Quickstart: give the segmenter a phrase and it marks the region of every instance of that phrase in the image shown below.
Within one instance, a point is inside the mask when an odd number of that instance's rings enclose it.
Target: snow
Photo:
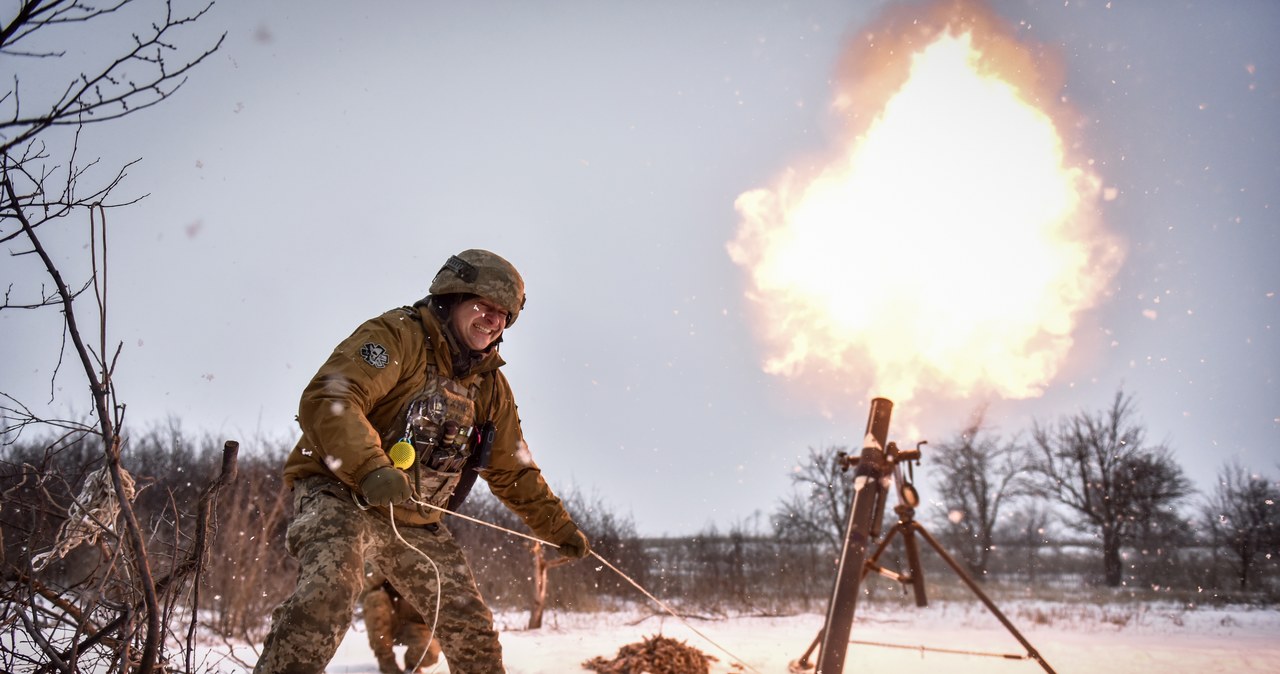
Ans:
[[[1019,602],[999,607],[1056,673],[1118,674],[1143,671],[1214,673],[1280,672],[1280,611],[1273,608],[1190,608],[1172,604],[1059,604],[1044,602]],[[611,660],[621,647],[658,633],[679,640],[717,658],[711,673],[748,672],[786,674],[788,663],[801,657],[823,624],[819,614],[682,621],[646,610],[620,613],[569,614],[550,612],[541,630],[523,630],[526,613],[498,614],[508,674],[557,674],[583,672],[582,663],[598,655]],[[927,608],[859,605],[844,668],[845,673],[874,671],[898,674],[968,674],[1035,673],[1045,671],[1033,660],[926,651],[918,647],[1025,656],[1027,651],[978,603],[931,603]],[[362,625],[358,621],[343,641],[328,670],[334,674],[378,674]],[[218,670],[229,674],[244,670],[225,663]],[[909,650],[857,642],[905,645]],[[430,672],[445,674],[449,668],[442,664]],[[209,660],[220,659],[216,647]],[[747,666],[735,669],[735,658]]]

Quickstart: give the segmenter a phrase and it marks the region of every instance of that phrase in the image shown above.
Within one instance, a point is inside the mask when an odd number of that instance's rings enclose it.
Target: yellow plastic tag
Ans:
[[[400,440],[392,446],[389,452],[389,457],[392,461],[395,467],[402,470],[407,470],[414,462],[416,456],[416,452],[412,444],[404,440]]]

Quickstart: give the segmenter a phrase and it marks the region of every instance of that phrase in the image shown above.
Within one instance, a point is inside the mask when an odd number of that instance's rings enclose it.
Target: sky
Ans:
[[[182,39],[193,49],[227,39],[168,102],[116,122],[85,128],[79,156],[99,158],[102,172],[138,158],[116,196],[146,198],[109,215],[109,342],[123,345],[114,382],[135,430],[178,418],[189,433],[242,441],[243,451],[280,451],[292,443],[300,391],[335,345],[365,319],[420,298],[445,258],[468,247],[493,250],[517,265],[528,285],[528,305],[501,345],[527,439],[549,482],[561,492],[576,490],[633,519],[642,535],[678,534],[760,521],[791,491],[790,474],[811,448],[859,447],[874,382],[837,380],[821,391],[763,370],[768,355],[744,271],[727,253],[741,223],[734,200],[831,150],[843,131],[832,106],[839,56],[886,10],[919,4],[855,2],[245,2],[219,1]],[[1112,196],[1099,206],[1103,227],[1126,251],[1097,304],[1078,316],[1069,353],[1039,395],[1018,401],[984,395],[914,400],[898,406],[890,436],[901,444],[951,439],[983,403],[993,432],[1013,437],[1068,415],[1106,408],[1118,389],[1132,395],[1151,442],[1166,444],[1197,487],[1208,490],[1228,459],[1274,477],[1280,465],[1280,392],[1276,385],[1280,231],[1276,209],[1280,148],[1280,5],[1270,2],[1006,1],[990,3],[1012,34],[1061,70],[1062,93],[1079,120],[1066,132]],[[0,389],[37,409],[88,410],[82,376],[66,362],[53,382],[61,334],[56,313],[0,311]],[[31,258],[5,256],[0,281],[29,297],[47,280]],[[58,262],[85,275],[85,225],[48,236]],[[84,59],[129,32],[79,34],[68,53]],[[38,90],[36,66],[6,55],[0,69]],[[859,293],[858,251],[850,250],[849,293]],[[894,251],[912,275],[912,251]]]

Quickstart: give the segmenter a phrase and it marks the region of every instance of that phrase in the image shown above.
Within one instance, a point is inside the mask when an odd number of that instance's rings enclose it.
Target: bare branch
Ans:
[[[164,38],[173,30],[198,21],[213,6],[211,2],[192,15],[177,18],[173,15],[171,2],[166,2],[166,14],[163,22],[151,24],[151,33],[142,36],[134,34],[134,46],[92,75],[83,73],[66,87],[56,100],[33,116],[24,116],[16,105],[11,119],[0,121],[0,131],[15,130],[14,136],[0,145],[0,153],[7,154],[11,148],[21,145],[51,127],[95,123],[114,120],[156,105],[175,93],[186,81],[186,74],[219,49],[226,37],[225,32],[209,47],[171,71],[167,68],[163,53],[177,49]],[[71,15],[71,9],[84,9],[79,3],[70,3],[63,13],[33,25],[30,30],[17,34],[19,39],[40,28],[59,23],[84,22],[113,11],[133,0],[121,0],[115,7]],[[139,64],[152,69],[146,77],[135,80],[126,76],[127,66]],[[0,44],[1,49],[16,40]],[[15,81],[15,93],[20,88]]]

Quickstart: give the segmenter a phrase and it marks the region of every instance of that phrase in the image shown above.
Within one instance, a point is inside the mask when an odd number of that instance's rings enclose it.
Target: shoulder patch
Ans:
[[[379,369],[385,368],[388,362],[389,357],[386,348],[379,344],[370,342],[365,344],[361,347],[360,354],[363,359],[372,366]]]

